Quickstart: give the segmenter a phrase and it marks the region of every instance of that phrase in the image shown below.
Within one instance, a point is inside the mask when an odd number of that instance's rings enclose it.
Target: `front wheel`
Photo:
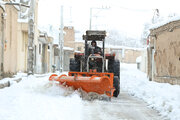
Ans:
[[[113,73],[114,73],[114,76],[118,76],[120,79],[120,64],[119,60],[109,60],[108,63],[108,72]]]

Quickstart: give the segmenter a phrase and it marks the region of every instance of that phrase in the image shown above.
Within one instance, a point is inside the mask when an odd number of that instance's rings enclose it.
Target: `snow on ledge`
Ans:
[[[73,48],[67,47],[63,47],[64,50],[68,50],[73,51],[75,49]]]
[[[21,23],[28,23],[28,19],[18,19],[18,22]]]
[[[147,48],[137,48],[133,47],[121,46],[117,46],[109,45],[105,45],[105,48],[110,48],[114,49],[112,48],[117,49],[125,49],[136,50],[140,50],[138,51],[143,50]]]
[[[155,24],[151,24],[153,25],[149,28],[151,29],[155,29],[160,27],[171,22],[180,20],[180,16],[174,16],[176,17],[168,18],[162,21]]]
[[[75,53],[81,53],[81,51],[75,51]]]

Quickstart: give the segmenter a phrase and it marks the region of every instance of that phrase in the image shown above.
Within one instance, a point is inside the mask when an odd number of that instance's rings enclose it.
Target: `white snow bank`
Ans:
[[[150,81],[147,80],[146,74],[136,69],[136,65],[126,64],[121,64],[121,85],[122,89],[127,91],[132,95],[142,99],[148,103],[149,105],[149,107],[151,107],[159,111],[161,115],[166,117],[172,120],[180,120],[180,86],[178,85],[172,85],[165,83],[158,83]]]
[[[1,80],[0,79],[0,84],[4,84],[5,83],[10,82],[10,84],[18,83],[16,81],[16,80],[23,77],[26,77],[28,75],[25,73],[19,73],[21,72],[17,73],[16,76],[15,74],[13,78],[5,78]]]
[[[30,76],[29,77],[25,77],[22,81],[17,84],[15,84],[8,88],[0,89],[0,97],[1,95],[0,104],[0,118],[3,120],[73,120],[82,120],[82,100],[79,96],[78,94],[74,93],[71,94],[66,97],[64,96],[65,92],[65,90],[57,85],[53,83],[49,82],[47,75],[46,77],[37,78],[34,76]]]

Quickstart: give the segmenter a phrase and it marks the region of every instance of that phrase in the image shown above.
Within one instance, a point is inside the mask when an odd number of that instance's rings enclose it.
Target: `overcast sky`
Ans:
[[[166,16],[170,13],[178,13],[180,10],[180,1],[178,0],[39,0],[39,25],[44,25],[51,24],[49,25],[59,26],[60,24],[60,6],[63,5],[64,7],[64,26],[70,25],[74,26],[76,30],[80,31],[84,31],[88,29],[89,29],[90,17],[90,8],[94,8],[92,11],[92,29],[115,29],[123,32],[131,36],[138,37],[140,37],[143,27],[144,23],[148,22],[152,19],[153,15],[155,9],[159,9],[161,17],[162,16]],[[110,9],[105,10],[95,9],[96,8],[106,8],[106,7]]]

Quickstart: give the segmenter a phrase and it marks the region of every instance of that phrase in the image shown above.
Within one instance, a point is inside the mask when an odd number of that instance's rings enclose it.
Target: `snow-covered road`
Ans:
[[[0,120],[125,120],[157,120],[167,118],[174,120],[180,119],[179,115],[180,115],[179,109],[180,107],[179,102],[180,98],[178,94],[180,90],[179,86],[174,86],[165,84],[161,84],[148,81],[144,73],[137,70],[135,65],[121,64],[121,89],[123,90],[118,98],[114,98],[110,101],[99,101],[101,100],[90,101],[82,100],[78,92],[67,89],[60,87],[53,83],[48,81],[48,76],[40,77],[35,76],[23,77],[21,82],[14,84],[8,88],[0,89]],[[171,91],[175,91],[171,94],[166,94],[168,95],[158,92],[163,90],[166,91],[166,87]],[[151,107],[160,111],[158,112],[164,116],[159,116],[155,110],[151,109]],[[148,103],[146,103],[134,97],[138,97],[142,99]]]
[[[133,96],[129,96],[127,92],[121,92],[121,95],[117,98],[112,98],[111,102],[101,101],[85,102],[86,103],[83,107],[85,111],[84,112],[84,116],[86,116],[86,120],[162,120],[163,118],[158,115],[158,113],[150,108],[147,107],[147,104],[146,104],[142,101],[132,97]]]

